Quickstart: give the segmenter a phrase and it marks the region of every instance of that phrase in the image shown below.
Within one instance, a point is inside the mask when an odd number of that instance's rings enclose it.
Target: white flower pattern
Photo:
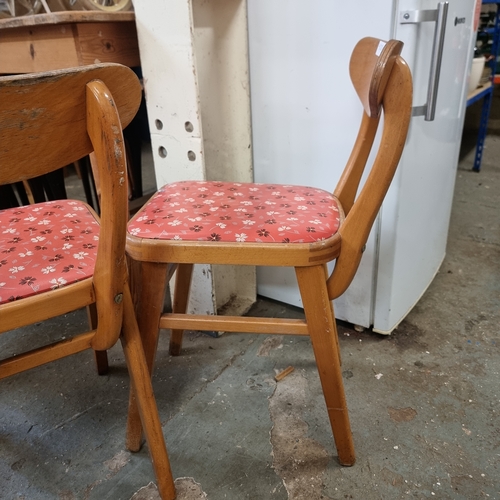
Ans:
[[[59,200],[30,206],[12,208],[0,211],[0,304],[51,290],[92,276],[97,255],[99,224],[86,205],[78,201]],[[38,220],[32,213],[38,213],[40,220],[34,227],[33,222]],[[71,222],[71,228],[66,227]]]
[[[163,186],[128,224],[128,232],[135,237],[153,239],[199,241],[250,242],[281,243],[303,243],[321,241],[333,236],[339,228],[340,218],[337,199],[329,192],[315,188],[289,185],[269,184],[252,184],[206,181],[183,181]],[[180,208],[174,210],[173,205]]]

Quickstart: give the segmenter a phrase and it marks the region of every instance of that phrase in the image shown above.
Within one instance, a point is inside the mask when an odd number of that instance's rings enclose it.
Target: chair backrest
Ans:
[[[400,54],[403,46],[402,42],[395,40],[384,42],[375,38],[364,38],[358,42],[353,51],[350,62],[350,73],[352,82],[364,108],[362,120],[356,141],[349,159],[334,193],[340,201],[344,209],[346,218],[339,231],[342,237],[341,250],[334,269],[328,281],[329,294],[331,299],[337,298],[345,291],[351,282],[359,265],[369,233],[392,180],[400,159],[407,136],[411,116],[412,100],[412,81],[410,69]],[[359,184],[374,142],[382,111],[384,116],[382,133],[378,151],[365,183],[357,196]]]
[[[19,76],[0,77],[0,185],[28,179],[60,168],[94,152],[101,183],[101,194],[100,238],[93,280],[93,284],[98,317],[98,325],[93,347],[102,351],[115,343],[118,337],[122,318],[121,294],[126,280],[125,239],[128,209],[126,158],[122,130],[132,119],[138,110],[142,91],[137,77],[129,68],[115,64],[101,64],[85,67]]]

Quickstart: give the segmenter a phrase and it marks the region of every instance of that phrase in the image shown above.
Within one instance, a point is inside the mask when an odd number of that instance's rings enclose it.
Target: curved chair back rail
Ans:
[[[347,216],[339,231],[342,242],[341,252],[337,259],[335,268],[328,281],[329,294],[332,300],[340,296],[348,287],[357,271],[368,236],[397,168],[405,144],[411,116],[412,98],[412,82],[409,67],[402,58],[398,56],[393,64],[386,88],[382,98],[382,107],[384,111],[384,123],[380,147],[365,183],[356,199],[352,198],[357,193],[362,172],[361,166],[357,167],[360,161],[356,159],[346,167],[346,174],[342,179],[334,193],[340,200],[347,198],[342,205]],[[372,142],[379,118],[370,118],[364,114],[359,136],[363,136],[367,129]],[[366,142],[358,136],[357,144]],[[363,151],[363,155],[370,152]]]

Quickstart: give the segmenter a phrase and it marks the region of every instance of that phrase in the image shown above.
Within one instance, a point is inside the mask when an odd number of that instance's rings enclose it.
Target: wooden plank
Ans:
[[[472,99],[481,93],[490,88],[491,88],[492,84],[493,83],[489,82],[485,84],[479,86],[466,96],[468,101]]]
[[[81,57],[81,64],[85,65],[98,63],[111,62],[119,63],[131,67],[141,66],[140,60],[135,21],[114,23],[109,22],[103,23],[80,23],[76,25],[77,35],[76,43]]]
[[[15,23],[10,20],[0,20],[0,73],[26,73],[52,70],[104,62],[117,62],[131,67],[140,66],[140,60],[135,23],[133,13],[123,13],[127,16],[113,16],[109,14],[96,16],[83,13],[64,13],[64,16],[27,16],[27,18],[36,18],[37,22]]]
[[[74,23],[97,22],[118,22],[135,21],[135,16],[134,12],[117,12],[111,13],[96,11],[62,11],[48,14],[40,14],[28,16],[23,16],[11,18],[0,19],[0,29],[16,28],[26,26],[50,25]]]
[[[21,27],[2,31],[0,37],[0,73],[26,73],[52,70],[78,66],[79,61],[71,25],[66,24],[62,25],[48,25],[28,27]]]

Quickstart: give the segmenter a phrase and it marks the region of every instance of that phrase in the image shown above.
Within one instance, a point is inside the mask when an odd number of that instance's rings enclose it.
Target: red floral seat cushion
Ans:
[[[319,241],[330,237],[337,232],[340,221],[338,203],[335,197],[327,191],[308,187],[287,185],[198,181],[184,181],[166,185],[160,189],[129,223],[128,230],[130,234],[141,238],[169,240],[284,243],[303,243]]]
[[[72,200],[59,200],[0,211],[0,304],[41,293],[88,278],[93,275],[99,236],[99,223],[84,203]]]

